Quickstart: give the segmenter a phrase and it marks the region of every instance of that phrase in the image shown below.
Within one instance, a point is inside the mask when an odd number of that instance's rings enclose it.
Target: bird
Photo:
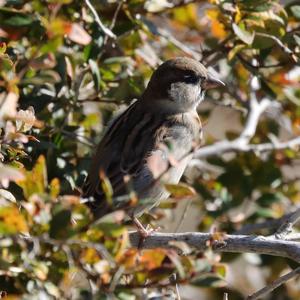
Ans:
[[[164,62],[154,71],[146,88],[140,98],[114,119],[107,129],[95,152],[88,175],[82,188],[82,197],[90,200],[86,202],[97,219],[117,209],[124,209],[138,227],[145,233],[142,225],[138,219],[144,212],[153,208],[169,196],[169,192],[165,189],[164,183],[178,184],[192,156],[193,149],[200,144],[202,129],[201,122],[196,110],[199,104],[204,100],[205,92],[209,89],[225,85],[222,81],[212,76],[203,64],[194,59],[186,57],[177,57]],[[113,194],[110,200],[107,196],[107,183],[112,189]],[[137,201],[130,201],[133,197]]]

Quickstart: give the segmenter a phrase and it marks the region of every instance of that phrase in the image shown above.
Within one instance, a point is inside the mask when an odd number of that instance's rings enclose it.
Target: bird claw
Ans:
[[[134,216],[133,221],[134,223],[137,229],[137,230],[143,239],[145,239],[149,236],[150,236],[153,231],[154,233],[154,229],[150,227],[149,223],[146,228],[145,228],[139,220],[135,217]]]

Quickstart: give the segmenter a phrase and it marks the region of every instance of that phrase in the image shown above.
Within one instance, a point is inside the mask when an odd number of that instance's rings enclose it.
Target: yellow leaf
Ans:
[[[220,12],[216,9],[209,9],[205,11],[207,16],[211,21],[211,27],[212,35],[217,38],[220,39],[224,38],[227,35],[224,24],[220,22],[219,18],[220,16]]]
[[[220,276],[220,277],[225,278],[227,270],[227,268],[225,264],[217,263],[219,264],[214,265],[213,268],[213,273],[215,273]]]
[[[240,10],[238,6],[234,7],[236,8],[235,15],[235,23],[239,23],[242,17],[241,11]]]
[[[196,195],[196,191],[191,187],[186,184],[181,183],[179,184],[165,184],[165,187],[168,192],[170,192],[172,197],[177,198],[181,198],[192,197]]]
[[[0,234],[14,234],[20,232],[28,232],[28,228],[25,219],[18,209],[19,208],[7,206],[5,207],[1,207],[0,210]]]
[[[100,258],[96,250],[92,248],[88,248],[84,250],[83,251],[80,256],[80,260],[81,260],[85,263],[89,264],[93,264],[99,261],[100,259]]]
[[[197,6],[194,4],[191,4],[177,8],[173,10],[173,14],[174,20],[183,25],[188,25],[189,27],[193,26],[197,26],[198,22]]]
[[[50,185],[50,195],[54,198],[55,198],[59,195],[60,191],[60,183],[58,178],[55,178],[51,180]]]
[[[140,258],[140,262],[143,267],[148,270],[151,270],[160,267],[166,255],[166,254],[165,250],[161,249],[157,249],[153,250],[144,250]]]
[[[228,60],[231,61],[236,55],[236,54],[246,47],[247,46],[243,44],[239,44],[237,45],[229,51],[228,56]]]
[[[24,196],[28,199],[32,194],[39,193],[44,193],[47,186],[47,173],[46,166],[45,157],[41,155],[38,159],[35,166],[34,167],[31,171],[25,171],[25,179],[21,181],[18,182],[18,185],[23,188]]]

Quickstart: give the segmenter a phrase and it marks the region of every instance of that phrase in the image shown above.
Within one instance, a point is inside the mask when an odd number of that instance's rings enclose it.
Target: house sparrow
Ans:
[[[146,209],[150,209],[156,205],[162,200],[167,198],[169,194],[165,189],[163,183],[178,183],[186,167],[192,156],[193,147],[198,144],[201,136],[201,124],[196,109],[199,103],[203,100],[206,90],[217,86],[224,85],[220,80],[211,77],[206,68],[199,62],[190,58],[180,57],[163,62],[154,72],[146,89],[140,98],[115,119],[108,128],[97,149],[87,178],[83,187],[83,197],[94,199],[86,203],[93,212],[96,219],[118,208],[123,209],[133,218],[142,214]],[[136,193],[138,201],[135,206],[129,205],[128,196],[127,201],[117,196],[128,195],[131,189]],[[113,189],[113,201],[107,201],[103,182],[108,179]]]

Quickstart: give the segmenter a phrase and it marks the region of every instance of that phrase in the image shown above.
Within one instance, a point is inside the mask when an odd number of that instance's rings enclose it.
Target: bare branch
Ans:
[[[183,242],[192,247],[204,252],[208,247],[212,247],[213,251],[220,252],[245,253],[247,252],[277,256],[289,258],[300,263],[300,243],[289,241],[275,239],[277,238],[258,236],[236,235],[224,235],[223,240],[214,240],[212,234],[208,233],[193,232],[181,233],[156,233],[156,232],[145,238],[144,242],[142,243],[141,248],[147,249],[156,248],[170,248],[174,249],[174,244],[171,242]],[[130,240],[133,246],[136,247],[140,244],[140,235],[136,232],[130,233]]]
[[[300,275],[300,266],[292,271],[282,276],[275,280],[271,283],[253,294],[247,297],[247,300],[253,300],[258,299],[264,295],[271,292],[278,287],[294,277]]]
[[[239,235],[253,234],[253,233],[264,229],[275,230],[285,223],[289,220],[290,216],[294,214],[294,212],[290,212],[279,218],[277,219],[273,219],[258,223],[254,224],[246,224],[240,229],[233,233]]]
[[[300,239],[300,233],[298,232],[296,233],[292,233],[285,237],[285,240],[292,241],[298,241],[299,243]]]
[[[102,31],[108,36],[113,39],[116,39],[116,35],[108,28],[103,24],[97,12],[89,0],[85,0],[86,3],[89,8],[94,16],[95,20],[99,26]]]
[[[250,110],[247,119],[245,127],[243,131],[239,137],[234,140],[230,141],[226,140],[218,142],[212,145],[201,148],[195,152],[194,157],[200,159],[209,156],[222,154],[226,152],[233,151],[246,151],[248,144],[250,140],[255,134],[259,119],[262,114],[272,103],[269,99],[264,99],[260,102],[258,102],[254,93],[250,97]]]
[[[250,109],[244,130],[242,132],[239,137],[231,141],[225,140],[217,142],[211,145],[206,146],[199,149],[194,153],[194,158],[198,159],[202,159],[211,156],[216,155],[220,155],[229,152],[246,152],[253,151],[258,153],[275,150],[292,149],[297,148],[300,144],[300,136],[284,142],[277,142],[258,144],[249,144],[249,142],[255,134],[258,123],[261,116],[271,105],[278,106],[277,102],[273,102],[266,98],[259,102],[256,99],[254,93],[250,100]]]
[[[259,152],[263,152],[275,150],[294,149],[296,149],[300,144],[300,137],[297,137],[290,140],[283,142],[270,143],[256,144],[252,144],[248,145],[245,150]]]
[[[250,110],[246,123],[245,127],[239,138],[242,144],[243,143],[247,143],[254,136],[259,120],[260,117],[265,110],[270,106],[272,102],[269,99],[265,98],[260,101],[262,102],[258,102],[254,93],[251,95],[250,102]]]
[[[285,239],[289,233],[290,234],[292,231],[292,227],[293,229],[294,224],[298,222],[300,218],[300,207],[294,211],[286,220],[287,221],[283,222],[275,234],[275,237],[279,239]]]

